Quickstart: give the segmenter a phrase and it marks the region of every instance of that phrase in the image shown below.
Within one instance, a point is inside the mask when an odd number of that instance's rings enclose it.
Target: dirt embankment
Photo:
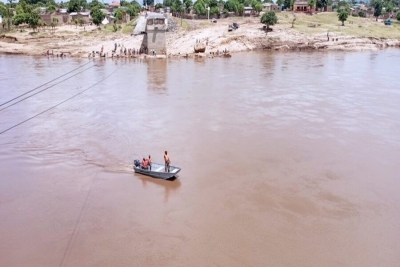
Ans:
[[[1,42],[12,43],[17,43],[18,41],[16,37],[4,35],[0,35],[0,40]]]
[[[279,15],[280,23],[273,26],[273,31],[267,33],[259,22],[259,18],[232,18],[222,19],[215,23],[211,23],[207,21],[177,20],[178,26],[176,31],[166,33],[167,53],[164,57],[227,56],[234,52],[248,51],[260,49],[276,50],[280,51],[285,50],[374,50],[389,47],[400,47],[400,40],[397,35],[392,37],[389,30],[387,36],[380,36],[387,28],[380,29],[381,25],[370,21],[368,27],[360,25],[350,21],[347,28],[340,27],[334,14],[328,14],[309,16],[298,14],[295,27],[291,28],[289,13]],[[143,40],[143,35],[134,36],[120,32],[112,33],[105,30],[100,31],[94,26],[78,27],[69,25],[57,27],[53,32],[49,29],[33,33],[28,28],[21,32],[8,33],[0,36],[0,53],[44,56],[48,50],[55,55],[62,54],[73,57],[86,57],[103,49],[105,56],[110,57],[117,44],[117,50],[113,56],[126,57],[124,50],[139,50]],[[204,53],[194,55],[194,47],[200,43],[206,47]],[[373,36],[364,36],[348,34],[363,30]],[[228,26],[237,21],[239,28],[228,32]],[[373,27],[378,27],[376,33],[372,32]]]

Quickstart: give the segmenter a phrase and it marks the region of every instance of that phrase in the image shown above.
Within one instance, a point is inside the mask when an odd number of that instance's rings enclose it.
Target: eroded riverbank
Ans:
[[[206,53],[198,56],[213,56],[220,55],[223,50],[229,53],[269,49],[274,50],[292,50],[296,51],[303,50],[342,50],[349,51],[376,50],[389,47],[400,47],[400,37],[397,30],[400,26],[395,23],[391,26],[386,26],[369,19],[351,18],[345,27],[337,26],[339,22],[335,18],[335,14],[319,14],[312,16],[297,14],[297,24],[292,28],[290,22],[291,13],[281,12],[280,17],[280,23],[273,27],[273,32],[266,33],[259,22],[259,18],[233,18],[221,19],[215,24],[199,21],[184,20],[180,27],[177,19],[178,27],[176,31],[167,33],[167,54],[162,57],[194,57],[194,45],[199,41],[206,45]],[[133,55],[125,54],[122,48],[139,50],[143,40],[143,35],[132,36],[120,32],[114,33],[99,30],[94,26],[78,27],[71,25],[69,26],[60,26],[53,32],[46,32],[33,33],[28,31],[15,33],[8,33],[0,39],[0,53],[7,54],[18,54],[38,56],[46,55],[48,50],[56,55],[62,53],[70,57],[88,57],[93,51],[100,52],[102,47],[106,57],[111,57],[117,42],[118,48],[114,56],[123,57],[145,57],[145,55]],[[239,22],[239,29],[228,32],[228,25],[234,22]]]

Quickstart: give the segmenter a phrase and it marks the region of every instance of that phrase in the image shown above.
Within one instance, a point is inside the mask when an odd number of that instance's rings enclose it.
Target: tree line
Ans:
[[[52,19],[51,24],[48,25],[40,19],[40,8],[45,7],[47,12],[50,13],[55,12],[57,9],[66,8],[68,13],[75,12],[80,12],[89,9],[94,24],[99,26],[105,17],[105,14],[100,10],[108,7],[97,0],[93,0],[88,3],[87,0],[71,0],[68,2],[63,2],[57,3],[53,0],[21,0],[17,3],[13,0],[7,0],[7,3],[0,2],[0,14],[3,18],[3,29],[10,29],[12,25],[28,24],[33,29],[44,26],[50,26],[54,29],[58,22],[58,19]],[[124,0],[120,1],[121,6],[127,9],[118,8],[114,13],[115,18],[120,21],[123,17],[123,12],[128,13],[132,18],[138,15],[141,9],[140,4],[136,1],[129,2]],[[85,21],[78,21],[79,25],[85,23]]]
[[[399,8],[399,2],[395,0],[371,0],[369,4],[369,6],[373,7],[374,11],[373,15],[376,19],[376,22],[380,16],[384,14],[384,12],[390,15],[390,16],[393,15],[393,10],[394,12],[395,7]],[[342,22],[342,26],[344,26],[344,23],[347,19],[351,12],[350,11],[350,5],[355,5],[354,1],[349,2],[343,1],[339,1],[338,5],[337,6],[338,12],[337,14],[340,22],[341,21]],[[359,13],[357,14],[352,14],[361,17],[365,17],[366,15],[364,11],[359,11]],[[400,12],[398,12],[396,17],[400,22]]]
[[[209,15],[217,15],[223,13],[233,12],[239,15],[242,15],[244,11],[244,7],[251,6],[254,10],[257,13],[261,12],[263,3],[273,3],[272,0],[232,0],[198,0],[194,2],[191,0],[164,0],[163,5],[157,4],[156,8],[160,7],[167,6],[171,8],[171,12],[176,12],[178,13],[183,12],[188,13],[192,11],[198,15],[207,15],[209,7]]]

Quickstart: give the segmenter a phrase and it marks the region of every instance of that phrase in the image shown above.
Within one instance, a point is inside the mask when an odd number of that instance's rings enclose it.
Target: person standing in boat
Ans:
[[[168,153],[166,150],[164,155],[165,165],[165,172],[170,172],[170,159],[168,155]]]
[[[152,168],[152,160],[151,155],[149,155],[148,160],[147,159],[149,170],[153,169]]]

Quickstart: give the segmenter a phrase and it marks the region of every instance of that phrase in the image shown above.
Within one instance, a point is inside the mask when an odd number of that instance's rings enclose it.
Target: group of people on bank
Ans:
[[[147,159],[143,157],[141,164],[141,168],[144,169],[148,170],[152,170],[152,159],[150,154]],[[166,150],[164,154],[165,168],[165,172],[170,172],[170,159],[167,151]]]
[[[136,57],[144,53],[145,55],[148,52],[146,47],[142,45],[140,48],[128,48],[123,45],[125,44],[119,44],[115,43],[113,48],[115,49],[111,50],[111,58],[128,57]],[[104,51],[104,46],[103,44],[100,51],[93,51],[88,54],[89,59],[90,58],[101,57],[109,57],[107,52]]]

